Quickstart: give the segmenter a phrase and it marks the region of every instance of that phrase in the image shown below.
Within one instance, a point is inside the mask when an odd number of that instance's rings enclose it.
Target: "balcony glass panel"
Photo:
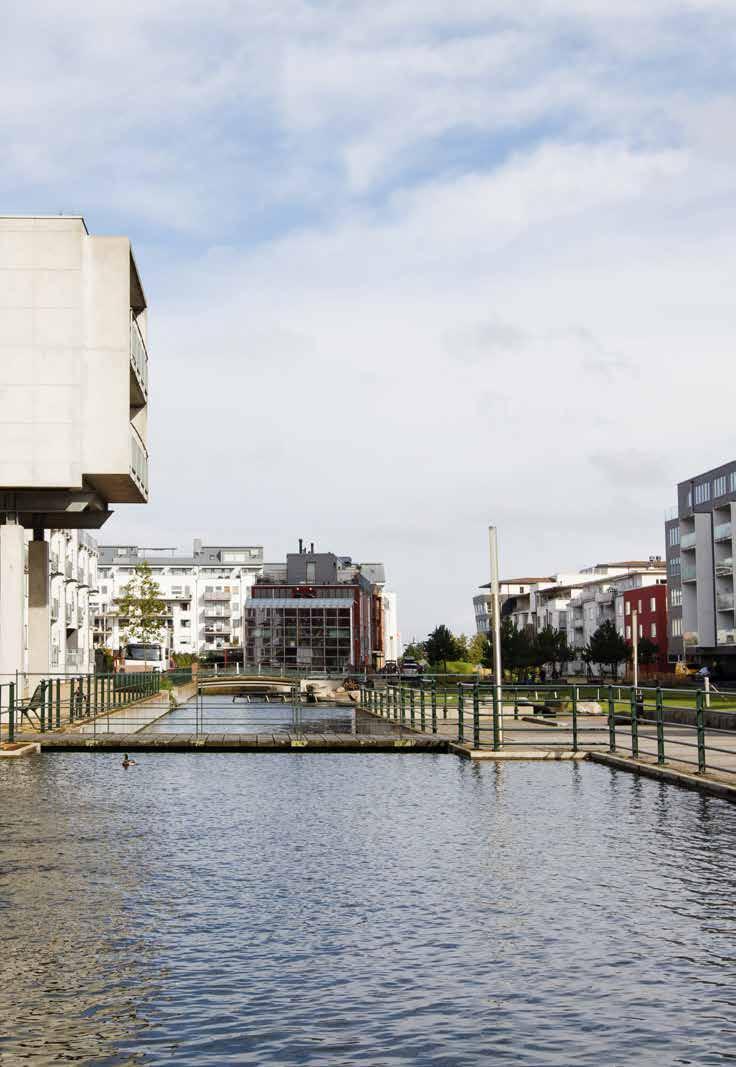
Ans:
[[[716,605],[718,610],[723,611],[733,611],[734,605],[734,595],[731,593],[719,593],[716,597]]]
[[[143,394],[147,399],[148,393],[148,357],[145,343],[137,323],[131,314],[130,337],[130,354],[131,364],[137,376]]]
[[[694,581],[696,578],[696,570],[695,566],[683,563],[681,573],[681,578],[683,582],[688,581]]]
[[[714,527],[714,540],[718,541],[719,540],[731,539],[732,533],[732,526],[730,522],[726,522],[718,525]]]
[[[692,533],[682,534],[680,542],[681,549],[687,549],[694,548],[696,543],[696,535],[693,531]]]
[[[729,644],[731,645],[736,644],[736,629],[719,629],[717,632],[717,645],[724,645]]]
[[[148,491],[148,458],[147,451],[135,429],[131,425],[131,474],[141,490],[147,497]]]

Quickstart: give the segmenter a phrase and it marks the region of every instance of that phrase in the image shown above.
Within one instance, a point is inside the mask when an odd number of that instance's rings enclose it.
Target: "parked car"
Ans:
[[[420,677],[423,673],[424,669],[418,661],[410,658],[405,658],[401,660],[400,669],[400,675],[405,678]]]

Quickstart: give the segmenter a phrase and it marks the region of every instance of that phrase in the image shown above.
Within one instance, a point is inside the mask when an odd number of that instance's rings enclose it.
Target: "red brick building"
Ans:
[[[667,651],[667,584],[647,586],[624,592],[624,638],[630,646],[633,640],[632,625],[633,612],[637,612],[637,623],[639,631],[639,640],[646,638],[658,645],[658,653],[656,661],[650,666],[640,665],[640,674],[655,673],[663,673],[669,671]]]

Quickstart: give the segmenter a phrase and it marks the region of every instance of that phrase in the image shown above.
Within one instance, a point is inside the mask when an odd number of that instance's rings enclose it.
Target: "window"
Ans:
[[[713,485],[713,497],[719,497],[725,495],[727,491],[726,486],[726,476],[724,475],[714,479]]]
[[[692,507],[692,491],[688,489],[687,500],[687,507],[690,508]]]
[[[668,564],[668,568],[670,575],[680,575],[681,571],[681,561],[680,556],[670,558]]]
[[[679,524],[670,528],[668,532],[668,542],[670,546],[674,546],[680,544],[680,529]]]
[[[643,637],[643,625],[640,623],[638,627],[639,637],[641,640]]]
[[[732,471],[730,475],[729,482],[729,488],[731,492],[736,492],[736,471]]]
[[[676,607],[682,604],[682,588],[673,588],[670,593],[670,603],[672,607]]]
[[[630,601],[626,601],[626,605],[625,612],[627,616],[631,614],[631,603]]]
[[[640,598],[638,601],[638,605],[637,610],[640,615],[642,611],[642,601]]]
[[[650,626],[650,634],[651,638],[656,638],[657,634],[657,627],[655,622],[652,622]]]
[[[629,626],[628,624],[626,627],[626,639],[629,640],[631,639],[631,633],[632,633],[630,624]]]
[[[700,483],[695,486],[695,505],[704,503],[710,500],[710,481]]]
[[[316,562],[307,562],[306,567],[306,580],[307,584],[314,584],[316,580]]]
[[[672,636],[682,636],[682,618],[673,618],[671,621],[671,632]]]
[[[650,599],[650,611],[655,613],[656,609],[656,598],[652,596]]]

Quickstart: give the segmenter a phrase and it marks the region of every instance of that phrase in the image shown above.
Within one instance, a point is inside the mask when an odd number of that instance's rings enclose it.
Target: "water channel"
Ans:
[[[89,752],[0,762],[0,960],[0,1063],[325,1065],[602,1065],[721,1064],[736,1059],[736,808],[725,802],[591,764],[471,764],[447,755],[140,754],[138,765],[124,772],[119,755]]]

